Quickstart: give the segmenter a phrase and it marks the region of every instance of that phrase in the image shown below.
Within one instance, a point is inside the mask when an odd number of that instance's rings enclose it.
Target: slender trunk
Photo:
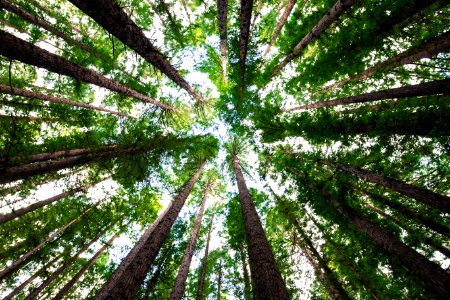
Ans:
[[[165,110],[178,112],[175,108],[157,101],[136,91],[110,79],[94,71],[88,69],[80,65],[67,60],[64,58],[51,53],[2,30],[0,30],[0,38],[3,42],[0,45],[0,54],[14,60],[18,60],[24,63],[47,69],[49,71],[72,77],[76,79],[115,91],[123,94],[157,106]]]
[[[317,38],[334,22],[348,9],[358,0],[338,0],[334,5],[322,18],[313,28],[294,48],[276,67],[271,76],[272,77],[276,76],[285,66],[295,58],[299,56],[302,51],[312,42]]]
[[[76,218],[71,221],[55,232],[48,237],[46,239],[31,250],[22,256],[10,265],[0,271],[0,280],[2,280],[7,276],[14,271],[24,263],[34,254],[38,251],[45,245],[52,240],[66,229],[71,225],[81,219],[85,215],[98,205],[101,201],[89,208],[82,213]]]
[[[220,300],[221,298],[221,292],[222,276],[222,269],[220,264],[219,269],[218,281],[217,288],[217,300]]]
[[[250,300],[253,298],[251,297],[252,293],[250,279],[250,278],[247,267],[247,262],[245,252],[242,244],[241,243],[239,250],[240,250],[240,254],[243,272],[244,286],[244,299],[246,300]]]
[[[59,255],[53,259],[40,269],[37,271],[31,276],[21,284],[17,287],[9,294],[2,299],[5,300],[9,300],[18,295],[27,286],[37,278],[43,273],[47,272],[47,268],[51,266],[61,258],[61,255]]]
[[[84,1],[80,0],[69,0],[76,6],[96,21],[100,25],[126,45],[132,49],[141,56],[148,62],[154,66],[185,90],[201,103],[206,103],[206,100],[194,91],[188,83],[170,63],[167,59],[150,41],[145,35],[143,31],[129,18],[116,1],[112,0]]]
[[[106,230],[101,230],[90,242],[86,244],[74,255],[68,259],[64,261],[64,263],[49,276],[43,281],[40,285],[33,289],[31,293],[24,298],[27,300],[36,299],[40,292],[47,287],[62,273],[76,261],[78,257],[82,254],[93,244],[99,240],[102,235]]]
[[[233,164],[240,197],[240,201],[243,213],[247,239],[251,274],[253,280],[255,284],[255,295],[257,299],[289,299],[287,291],[279,270],[276,263],[254,204],[252,200],[249,192],[236,155],[233,155]]]
[[[126,114],[118,112],[101,107],[94,106],[89,104],[79,102],[66,99],[38,93],[4,85],[0,85],[0,92],[3,93],[13,95],[20,96],[31,99],[36,99],[44,101],[62,104],[72,106],[84,108],[94,110],[105,112],[119,116],[124,117],[133,118]]]
[[[442,94],[448,94],[450,91],[450,79],[443,79],[430,82],[390,89],[353,96],[324,101],[298,106],[282,110],[285,112],[301,110],[327,107],[347,104],[362,103],[379,100],[383,100],[387,99],[412,97]]]
[[[251,17],[253,5],[253,0],[241,0],[240,15],[240,31],[239,42],[240,46],[239,57],[239,66],[240,70],[241,86],[245,85],[244,84],[245,76],[244,77],[248,44],[249,40],[250,28]]]
[[[184,294],[185,287],[188,274],[192,258],[195,248],[197,242],[198,234],[199,233],[204,212],[207,196],[209,192],[211,183],[208,182],[203,193],[203,197],[199,211],[197,216],[195,220],[190,239],[185,251],[175,282],[170,298],[172,300],[181,300]]]
[[[378,72],[396,68],[403,65],[412,63],[424,58],[431,58],[440,53],[447,52],[450,48],[450,32],[446,32],[435,38],[430,39],[423,42],[417,46],[409,49],[397,55],[379,63],[369,68],[355,76],[346,78],[346,79],[324,87],[316,91],[320,93],[343,87],[345,85],[350,82],[358,82],[366,79]]]
[[[188,20],[190,24],[192,23],[191,20],[187,5],[186,4],[186,0],[182,0],[182,3],[187,16]]]
[[[297,1],[298,0],[289,0],[287,5],[276,27],[270,40],[269,44],[263,54],[262,56],[263,60],[269,52],[271,48],[274,44],[278,36],[287,20],[293,9]],[[307,1],[307,0],[304,0],[303,8]]]
[[[96,300],[105,299],[132,299],[138,291],[157,255],[164,241],[167,237],[171,228],[202,171],[206,162],[205,160],[200,166],[198,170],[189,181],[180,193],[177,195],[167,211],[161,217],[150,232],[148,234],[149,236],[146,240],[142,239],[137,243],[138,248],[134,251],[132,250],[118,269],[117,274],[112,276],[95,297]]]
[[[199,279],[198,287],[196,295],[196,300],[202,300],[203,298],[204,286],[206,275],[209,251],[209,246],[211,235],[213,225],[214,215],[215,214],[213,214],[210,221],[206,244],[205,251],[202,261],[201,273]]]
[[[227,26],[228,4],[228,0],[217,0],[218,17],[219,31],[220,43],[221,61],[223,80],[225,83],[228,81],[227,76]]]
[[[410,197],[418,201],[445,213],[450,213],[450,197],[438,194],[424,188],[416,187],[405,182],[378,175],[377,173],[333,162],[320,160],[324,164],[336,168],[357,176],[361,178],[397,192],[405,196]]]
[[[76,274],[69,282],[64,285],[64,286],[53,299],[56,300],[62,299],[78,281],[89,268],[94,264],[97,259],[108,247],[112,245],[113,241],[119,236],[119,233],[117,233],[111,237],[107,242],[107,243],[102,246],[89,260]]]
[[[252,19],[251,27],[253,27],[255,25],[256,19],[257,18],[262,7],[262,0],[258,0],[255,10],[255,12],[253,16],[253,21]]]

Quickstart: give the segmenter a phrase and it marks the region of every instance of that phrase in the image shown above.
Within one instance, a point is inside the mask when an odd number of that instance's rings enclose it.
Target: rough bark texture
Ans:
[[[79,107],[94,110],[105,112],[119,116],[124,117],[133,118],[126,114],[118,112],[101,107],[94,106],[89,104],[79,102],[66,99],[38,93],[4,85],[0,85],[0,92],[2,93],[19,96],[31,99],[36,99],[44,101]]]
[[[381,176],[376,173],[362,169],[360,169],[345,165],[334,162],[321,161],[326,165],[336,168],[355,175],[366,180],[380,185],[393,190],[401,194],[412,198],[420,202],[428,205],[445,213],[450,213],[450,197],[438,194],[426,189],[420,188],[404,182]]]
[[[110,79],[94,71],[88,69],[80,65],[67,60],[62,57],[51,53],[4,31],[0,29],[0,39],[2,42],[0,45],[0,54],[9,58],[20,61],[27,64],[37,66],[59,74],[69,76],[85,82],[109,89],[154,105],[166,110],[177,111],[174,107],[162,103]]]
[[[150,41],[145,35],[143,31],[126,14],[115,0],[99,0],[95,1],[69,0],[76,6],[96,21],[101,26],[117,38],[123,43],[132,49],[147,61],[158,69],[185,90],[192,96],[200,102],[206,103],[206,100],[193,90],[193,89],[187,82],[170,63],[167,59]]]
[[[212,215],[209,226],[209,230],[208,232],[204,255],[202,261],[201,274],[200,274],[198,286],[196,296],[196,300],[202,300],[204,297],[203,293],[204,291],[204,286],[206,274],[208,260],[209,250],[209,244],[213,225],[214,215]]]
[[[170,298],[172,300],[181,300],[184,294],[185,287],[190,265],[194,252],[197,241],[199,230],[200,232],[201,222],[203,217],[207,196],[209,192],[210,188],[210,182],[208,182],[203,193],[203,197],[199,211],[197,216],[195,220],[190,239],[185,251],[175,282]]]
[[[223,80],[225,82],[227,82],[227,26],[228,4],[228,0],[217,0],[218,16],[219,31],[220,43],[221,61]]]
[[[300,55],[301,51],[317,38],[335,21],[348,9],[358,0],[338,0],[330,10],[322,18],[313,28],[294,48],[279,64],[272,73],[272,77],[276,76],[289,62]]]
[[[277,266],[269,244],[265,235],[264,230],[249,192],[236,155],[233,155],[233,163],[243,213],[247,239],[250,265],[252,279],[255,284],[255,295],[257,299],[272,299],[276,300],[289,299],[287,291],[279,270]]]
[[[298,0],[289,0],[287,5],[274,31],[270,40],[269,44],[263,54],[262,56],[263,60],[269,52],[271,48],[274,44],[278,36],[287,20],[293,9],[297,1]],[[308,0],[304,0],[304,5],[307,1]]]
[[[20,266],[24,263],[34,254],[38,251],[46,244],[52,240],[67,228],[71,225],[76,222],[80,219],[90,211],[97,205],[100,203],[100,202],[86,210],[76,218],[71,221],[55,232],[48,237],[46,239],[31,250],[22,256],[10,265],[2,270],[0,272],[0,280],[2,280],[12,272],[14,271]]]
[[[53,299],[54,300],[64,299],[63,298],[77,282],[86,271],[94,264],[97,259],[113,242],[118,236],[119,235],[118,233],[114,235],[107,241],[107,243],[102,246],[89,260],[74,276],[71,280],[64,285],[64,286]]]
[[[251,18],[253,4],[253,0],[241,0],[240,13],[240,32],[239,43],[240,47],[239,54],[239,65],[240,71],[241,85],[244,85],[245,76],[245,67],[247,52],[248,43],[249,39]]]
[[[342,87],[350,82],[358,82],[366,79],[372,76],[377,72],[392,69],[407,64],[409,64],[424,58],[431,58],[440,53],[447,52],[450,48],[450,32],[446,32],[435,38],[430,39],[415,47],[409,49],[397,55],[379,63],[369,68],[363,72],[357,75],[324,87],[318,90],[317,92],[323,92]]]
[[[36,202],[28,206],[21,208],[17,209],[13,209],[12,212],[0,215],[0,224],[3,224],[12,220],[20,217],[26,214],[34,211],[45,206],[60,200],[66,197],[86,190],[100,182],[105,179],[99,181],[81,186],[59,194],[41,201]]]
[[[149,236],[146,240],[141,239],[136,246],[140,246],[137,251],[131,251],[129,255],[125,258],[124,267],[119,270],[116,276],[112,276],[96,296],[95,300],[104,299],[132,299],[137,293],[161,247],[168,235],[172,226],[176,219],[200,174],[206,162],[203,162],[199,168],[180,193],[175,198],[170,207],[161,217],[149,234]]]
[[[345,97],[327,101],[323,101],[305,105],[304,105],[282,110],[285,112],[308,109],[313,109],[355,103],[363,103],[372,101],[399,98],[413,97],[429,95],[446,94],[450,93],[450,79],[443,79],[430,82],[390,89],[368,93],[355,96]]]

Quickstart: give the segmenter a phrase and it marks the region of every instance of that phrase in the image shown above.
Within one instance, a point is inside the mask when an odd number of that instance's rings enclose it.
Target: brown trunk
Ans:
[[[191,86],[187,82],[170,63],[164,55],[159,50],[154,47],[150,41],[145,35],[143,31],[129,18],[116,1],[112,0],[85,1],[79,0],[69,0],[76,6],[96,21],[100,25],[126,45],[132,49],[147,61],[166,75],[201,103],[206,103],[205,99],[195,92]]]
[[[117,275],[113,274],[111,278],[103,287],[95,297],[96,300],[105,299],[132,299],[138,291],[157,255],[162,245],[169,233],[171,228],[202,171],[206,161],[201,164],[198,170],[189,181],[180,193],[177,195],[167,211],[162,215],[148,234],[148,238],[140,240],[137,245],[137,250],[132,250],[127,256],[117,271]]]
[[[254,204],[252,200],[249,192],[236,155],[233,155],[233,164],[240,197],[240,201],[243,213],[247,239],[251,274],[253,280],[255,284],[255,289],[254,293],[257,299],[275,299],[280,300],[289,298],[286,288],[276,263]]]
[[[84,108],[94,110],[105,112],[119,116],[124,117],[133,118],[126,114],[118,112],[104,108],[66,99],[38,93],[4,85],[0,85],[0,92],[3,93],[18,96],[20,96],[31,99],[36,99],[44,101],[56,103]]]
[[[274,44],[278,36],[287,20],[293,9],[297,1],[298,0],[289,0],[287,5],[274,31],[268,46],[267,47],[262,56],[263,60],[269,52],[271,48]],[[303,8],[307,1],[307,0],[304,0]]]
[[[284,112],[327,107],[348,104],[359,103],[363,103],[372,101],[399,98],[413,97],[430,95],[447,94],[450,92],[450,78],[441,80],[395,88],[358,95],[313,103],[311,104],[303,105],[283,110]]]
[[[198,287],[196,295],[196,300],[202,300],[204,297],[203,293],[204,291],[204,286],[206,274],[208,260],[209,250],[209,246],[211,235],[213,224],[214,214],[213,214],[210,221],[206,244],[205,248],[205,252],[202,261],[201,273],[199,279]]]
[[[185,287],[188,274],[192,258],[195,248],[197,242],[198,234],[199,233],[204,212],[207,196],[209,192],[210,188],[210,182],[208,182],[203,193],[203,197],[199,211],[197,216],[195,220],[190,239],[185,251],[175,282],[170,298],[172,300],[181,300],[184,294]]]
[[[246,300],[250,300],[252,299],[251,295],[252,295],[250,280],[250,278],[247,267],[248,264],[247,263],[246,257],[243,245],[241,244],[239,249],[240,251],[240,255],[242,266],[243,271],[244,287],[244,299]]]
[[[431,58],[440,53],[447,52],[450,48],[450,32],[446,32],[435,38],[430,39],[415,47],[409,49],[397,55],[375,65],[369,68],[363,72],[357,75],[324,87],[316,91],[321,93],[342,87],[350,82],[358,82],[366,79],[378,72],[396,68],[403,65],[412,63],[424,58]]]
[[[189,12],[186,4],[186,0],[182,0],[182,3],[188,19],[189,23],[191,23],[191,20]]]
[[[294,47],[293,51],[286,56],[279,64],[272,73],[272,77],[276,76],[287,64],[300,55],[301,51],[317,38],[335,21],[348,9],[357,1],[355,0],[338,0],[334,5],[322,18],[304,38]]]
[[[428,205],[444,213],[450,213],[450,197],[444,196],[422,188],[416,187],[405,182],[381,176],[374,172],[356,168],[334,162],[324,161],[320,161],[324,164],[344,171],[355,175],[366,180],[382,186],[386,188],[391,189],[401,194],[412,198],[420,202]]]
[[[12,272],[14,271],[30,258],[30,257],[38,251],[45,245],[71,225],[79,220],[90,211],[97,206],[100,202],[98,202],[93,206],[86,210],[76,218],[71,221],[55,232],[48,237],[42,242],[31,250],[22,256],[10,265],[4,269],[0,271],[0,280],[2,280]]]
[[[245,85],[244,84],[245,76],[245,67],[249,37],[251,17],[253,4],[253,0],[241,0],[240,15],[240,33],[239,42],[240,46],[239,57],[239,66],[240,70],[241,86]]]
[[[99,73],[88,69],[78,64],[69,61],[64,58],[49,52],[4,31],[0,29],[0,40],[4,41],[0,45],[0,54],[9,58],[20,61],[24,63],[40,67],[59,74],[69,76],[79,80],[112,90],[123,94],[157,106],[165,110],[178,111],[173,107],[159,102],[119,83],[107,78]]]
[[[255,25],[256,19],[259,14],[260,11],[262,7],[262,0],[258,0],[255,10],[255,12],[253,16],[253,21],[252,19],[251,27],[253,27]]]
[[[59,194],[41,201],[36,202],[26,207],[21,208],[17,209],[13,209],[12,212],[0,215],[0,225],[4,224],[10,221],[20,217],[26,214],[34,211],[45,206],[60,200],[68,196],[73,195],[82,191],[84,191],[97,184],[107,179],[106,177],[105,179],[81,186]]]
[[[110,238],[107,243],[102,246],[89,260],[76,274],[69,282],[64,285],[64,286],[53,299],[53,300],[62,299],[70,290],[77,282],[86,271],[94,264],[96,260],[113,242],[118,236],[119,234],[117,233]]]
[[[228,81],[227,76],[227,26],[228,4],[228,0],[217,0],[218,15],[219,31],[220,43],[221,61],[223,80],[225,83]]]

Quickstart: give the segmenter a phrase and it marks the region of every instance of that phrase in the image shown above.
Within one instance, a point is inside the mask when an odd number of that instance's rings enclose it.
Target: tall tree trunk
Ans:
[[[240,31],[239,42],[240,46],[239,57],[239,66],[241,82],[241,86],[244,86],[245,76],[245,68],[247,52],[249,38],[251,17],[253,5],[253,0],[241,0],[240,15]]]
[[[213,214],[210,221],[206,244],[205,248],[205,252],[202,261],[201,273],[199,279],[197,291],[196,296],[196,300],[203,300],[204,296],[203,294],[204,292],[204,286],[206,275],[208,259],[209,251],[209,246],[211,235],[213,225],[214,215],[215,214]]]
[[[0,85],[0,92],[6,94],[25,97],[25,98],[42,100],[43,101],[50,102],[72,106],[84,108],[99,111],[105,112],[119,116],[124,117],[132,118],[131,116],[123,113],[118,112],[101,107],[79,102],[66,99],[38,93],[4,85]]]
[[[217,289],[217,300],[220,300],[221,298],[221,292],[222,276],[222,269],[220,264],[219,269]]]
[[[223,81],[226,83],[228,81],[227,76],[227,26],[228,4],[228,0],[217,0],[218,17],[219,31],[220,43],[221,61]]]
[[[188,8],[186,4],[186,0],[182,0],[182,3],[188,19],[189,23],[192,23],[191,20]]]
[[[106,77],[94,71],[88,69],[80,65],[67,60],[64,58],[51,53],[2,30],[0,30],[0,39],[3,41],[0,45],[0,54],[14,60],[18,60],[24,63],[40,67],[59,74],[69,76],[82,81],[106,88],[157,106],[165,110],[177,112],[175,108],[169,105],[164,104],[156,100],[142,94],[137,91],[125,86]]]
[[[39,244],[38,245],[15,261],[10,265],[0,271],[0,280],[3,280],[7,276],[14,271],[24,263],[34,254],[38,251],[45,245],[52,240],[66,229],[71,225],[81,219],[85,215],[98,205],[102,200],[86,210],[77,217],[52,234]]]
[[[206,161],[200,165],[198,170],[189,181],[180,193],[175,198],[173,202],[155,224],[155,225],[143,235],[148,235],[149,238],[141,239],[135,247],[127,256],[123,262],[116,271],[117,275],[112,275],[110,280],[106,283],[96,296],[95,300],[106,299],[132,299],[138,291],[157,255],[163,243],[167,237],[171,228],[202,171],[206,163]]]
[[[115,0],[84,1],[80,0],[69,0],[76,6],[96,21],[101,26],[116,37],[123,43],[132,49],[147,61],[166,75],[201,103],[206,103],[205,99],[197,93],[170,63],[164,55],[157,49],[152,44],[141,29],[126,14]]]
[[[25,297],[26,300],[36,299],[41,291],[47,287],[62,273],[76,261],[78,257],[82,254],[93,244],[99,240],[106,230],[100,230],[96,236],[92,240],[86,244],[74,255],[68,259],[64,261],[64,263],[49,276],[38,286],[35,288],[33,290],[30,294]]]
[[[294,48],[276,67],[272,74],[272,77],[276,76],[285,66],[295,58],[299,56],[302,50],[303,50],[312,42],[317,38],[335,21],[348,9],[357,1],[355,0],[338,0],[334,5],[322,18],[313,28]]]
[[[355,96],[345,97],[332,100],[318,102],[294,107],[282,110],[285,112],[326,107],[348,104],[359,103],[363,103],[372,101],[399,98],[413,97],[429,95],[446,94],[450,93],[450,79],[443,79],[430,82],[390,89],[368,93]]]
[[[247,267],[247,261],[246,256],[243,245],[241,244],[239,249],[240,251],[240,255],[243,272],[244,286],[244,299],[247,300],[251,300],[252,298],[252,287],[250,282],[250,278]]]
[[[197,241],[199,230],[200,232],[201,222],[203,217],[207,196],[209,192],[211,183],[212,182],[208,182],[205,188],[203,193],[203,197],[199,211],[197,216],[195,220],[190,239],[185,251],[175,282],[170,298],[172,300],[181,300],[184,294],[185,287],[190,265]]]
[[[356,168],[338,163],[334,162],[319,160],[324,164],[344,171],[357,176],[361,178],[397,192],[401,194],[412,198],[420,202],[430,206],[444,213],[450,213],[450,197],[438,194],[424,188],[416,187],[405,182],[381,176],[376,173],[362,169]]]
[[[280,272],[278,268],[266,237],[259,217],[245,182],[237,156],[233,154],[233,166],[235,171],[236,179],[240,197],[240,201],[244,217],[244,221],[246,232],[251,273],[252,279],[255,284],[255,295],[257,299],[289,299],[287,291]]]
[[[89,268],[94,264],[97,259],[108,247],[112,245],[113,241],[119,236],[119,233],[117,233],[111,237],[107,242],[107,243],[102,246],[89,260],[76,274],[71,280],[64,285],[64,286],[53,299],[54,300],[64,299],[63,298],[78,281]]]
[[[8,222],[17,218],[21,217],[26,214],[34,211],[45,206],[60,200],[68,196],[84,191],[97,184],[107,179],[107,178],[75,188],[51,197],[41,201],[36,202],[26,207],[21,208],[17,209],[13,209],[12,212],[0,215],[0,225],[4,224]]]
[[[358,82],[366,79],[378,72],[396,68],[403,65],[412,63],[424,58],[431,58],[440,53],[447,52],[450,48],[450,32],[446,32],[434,38],[425,41],[420,44],[386,60],[378,63],[353,77],[349,77],[343,80],[319,89],[317,92],[321,93],[342,87],[350,82]]]
[[[263,60],[269,52],[271,48],[274,44],[278,36],[287,20],[293,9],[297,1],[298,0],[289,0],[287,5],[274,31],[270,40],[269,44],[263,54],[262,56]],[[308,0],[304,0],[304,3],[302,7],[305,5]]]
[[[251,27],[253,27],[255,25],[256,19],[257,18],[262,7],[262,0],[258,0],[257,3],[255,10],[255,12],[253,16],[253,19],[251,23]]]

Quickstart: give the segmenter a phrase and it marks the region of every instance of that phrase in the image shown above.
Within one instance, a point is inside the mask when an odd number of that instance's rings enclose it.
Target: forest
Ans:
[[[0,299],[124,299],[269,300],[370,299],[375,300],[450,299],[450,3],[446,0],[264,0],[0,0]]]

